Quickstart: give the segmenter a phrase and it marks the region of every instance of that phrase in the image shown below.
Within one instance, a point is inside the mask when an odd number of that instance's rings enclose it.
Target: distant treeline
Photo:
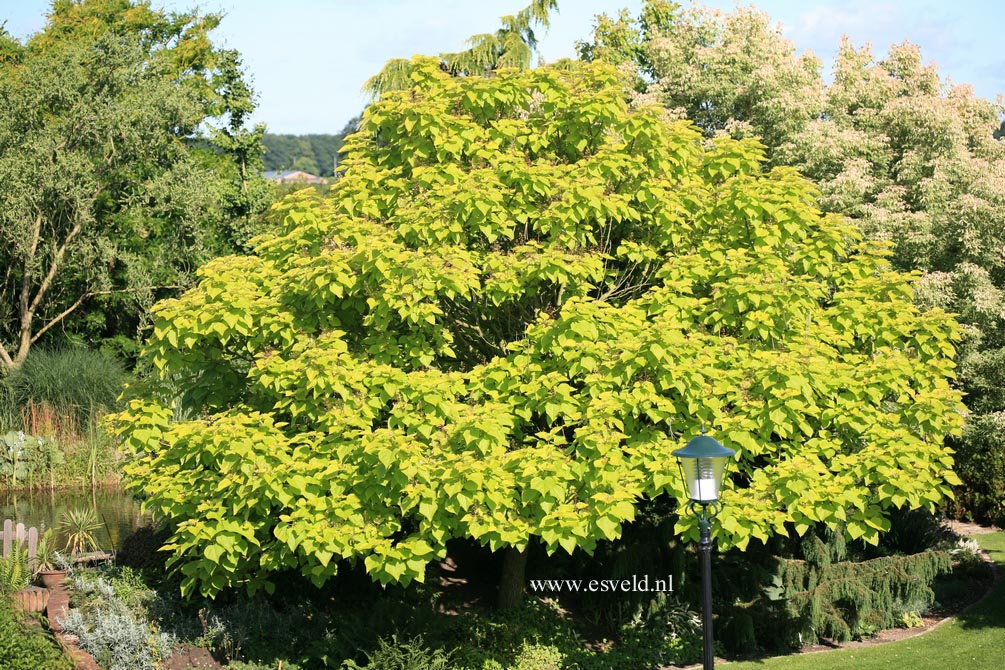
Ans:
[[[360,119],[357,117],[350,120],[338,134],[309,134],[303,135],[281,134],[265,134],[263,141],[265,146],[264,165],[266,170],[301,170],[320,176],[332,176],[336,158],[346,136],[355,130]]]

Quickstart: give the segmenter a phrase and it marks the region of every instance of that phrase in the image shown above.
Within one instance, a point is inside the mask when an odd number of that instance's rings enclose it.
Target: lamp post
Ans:
[[[689,496],[687,510],[698,519],[700,538],[699,548],[702,562],[703,606],[704,670],[714,670],[714,655],[712,613],[711,568],[711,523],[722,507],[719,496],[727,464],[730,458],[735,455],[735,451],[727,448],[702,431],[702,434],[691,439],[686,446],[673,452],[678,461],[680,472]]]

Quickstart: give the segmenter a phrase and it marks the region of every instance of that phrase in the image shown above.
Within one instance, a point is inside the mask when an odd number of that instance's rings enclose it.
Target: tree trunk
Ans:
[[[498,602],[498,608],[502,610],[514,608],[522,603],[525,591],[526,567],[527,563],[528,549],[521,551],[513,547],[509,547],[504,550]]]

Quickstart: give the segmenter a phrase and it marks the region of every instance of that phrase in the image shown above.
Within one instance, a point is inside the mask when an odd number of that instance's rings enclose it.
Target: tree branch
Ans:
[[[33,315],[45,294],[48,290],[60,267],[66,251],[70,243],[80,232],[82,228],[82,221],[78,220],[55,253],[48,272],[41,282],[28,310],[29,314]]]
[[[101,295],[107,295],[140,292],[138,291],[165,289],[181,289],[186,287],[180,285],[163,285],[159,286],[154,286],[138,287],[126,289],[95,291],[89,291],[81,295],[75,302],[62,312],[51,320],[47,324],[31,337],[30,344],[35,344],[41,337],[46,332],[59,323],[80,306],[83,302],[89,298]]]
[[[34,259],[41,236],[41,228],[43,217],[42,211],[40,209],[37,213],[34,223],[32,233],[32,241],[28,256],[28,261],[30,262],[34,260]]]
[[[32,230],[31,244],[23,265],[23,275],[21,279],[21,289],[19,298],[21,339],[23,344],[25,340],[23,335],[26,328],[30,328],[31,317],[30,312],[31,266],[34,261],[41,235],[41,228],[43,215],[40,209],[36,215]]]

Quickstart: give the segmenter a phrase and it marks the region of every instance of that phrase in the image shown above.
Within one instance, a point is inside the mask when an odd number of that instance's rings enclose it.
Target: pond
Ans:
[[[16,492],[0,491],[0,520],[9,519],[42,529],[52,527],[56,529],[56,547],[63,546],[66,536],[59,531],[59,520],[66,510],[88,508],[94,510],[101,527],[94,535],[99,548],[103,550],[117,550],[121,547],[123,540],[137,528],[150,523],[150,516],[141,513],[139,503],[127,493],[118,488],[100,488],[93,490],[45,491]]]

